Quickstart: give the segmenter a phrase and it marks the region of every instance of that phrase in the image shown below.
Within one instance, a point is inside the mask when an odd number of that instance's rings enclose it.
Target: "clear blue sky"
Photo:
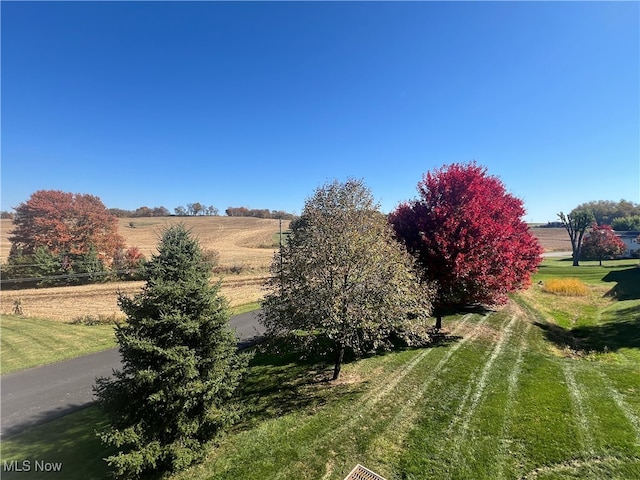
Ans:
[[[449,163],[475,160],[502,179],[509,191],[525,201],[527,221],[546,222],[588,200],[640,200],[640,3],[409,2],[405,3],[315,2],[251,3],[181,2],[2,2],[2,25],[2,210],[9,210],[39,189],[53,189],[98,195],[108,207],[128,208],[164,206],[170,209],[193,202],[216,205],[222,212],[230,205],[300,212],[305,200],[317,186],[331,179],[364,178],[385,212],[416,195],[416,185],[424,173]]]

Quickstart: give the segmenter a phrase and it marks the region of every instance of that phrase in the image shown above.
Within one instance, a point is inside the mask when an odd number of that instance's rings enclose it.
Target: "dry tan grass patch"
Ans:
[[[570,278],[554,278],[546,280],[543,284],[542,289],[545,292],[563,296],[585,296],[589,294],[589,289],[579,278],[568,277]]]
[[[119,231],[128,246],[137,246],[148,259],[154,253],[163,230],[181,222],[198,238],[203,248],[217,250],[220,255],[220,269],[224,273],[221,293],[229,300],[231,307],[259,301],[264,297],[263,285],[276,248],[264,248],[273,244],[273,235],[279,231],[279,220],[244,217],[160,217],[156,218],[119,218]],[[80,286],[2,291],[0,298],[0,312],[4,314],[14,313],[16,299],[20,301],[25,316],[46,318],[65,322],[84,316],[123,316],[117,304],[117,291],[130,296],[139,292],[145,282],[112,282]],[[2,219],[0,235],[0,259],[6,260],[10,249],[8,238],[13,228],[12,220]],[[288,229],[289,221],[283,221],[283,230]],[[237,270],[240,274],[229,273]]]

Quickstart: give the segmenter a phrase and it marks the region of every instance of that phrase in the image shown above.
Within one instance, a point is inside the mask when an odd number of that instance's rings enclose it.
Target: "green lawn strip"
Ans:
[[[575,372],[576,386],[580,389],[585,411],[585,419],[587,432],[592,440],[592,447],[591,456],[604,457],[612,454],[632,456],[640,453],[640,426],[638,422],[638,411],[633,406],[628,404],[628,398],[621,394],[617,388],[606,375],[600,372],[600,367],[592,362],[586,362],[567,359],[565,363],[575,364]],[[634,375],[629,371],[625,379],[625,387],[629,388],[631,384],[638,384],[638,375]]]
[[[523,353],[527,348],[529,330],[527,322],[516,316],[513,325],[508,326],[502,345],[499,340],[492,348],[490,357],[483,365],[480,375],[471,382],[473,394],[461,412],[456,440],[452,440],[453,458],[457,458],[452,469],[453,476],[458,478],[493,479],[504,478],[505,473],[514,470],[516,458],[511,451],[511,443],[507,433],[511,425],[511,413],[518,393],[520,373],[522,369]],[[512,478],[512,474],[505,477]]]
[[[326,402],[315,403],[311,408],[284,414],[280,417],[259,423],[254,429],[240,432],[213,454],[215,460],[204,466],[176,478],[241,478],[249,471],[258,478],[271,478],[312,479],[321,478],[328,472],[332,472],[328,478],[344,478],[358,460],[367,464],[367,459],[362,454],[391,420],[396,412],[411,395],[414,374],[429,369],[429,361],[444,353],[444,349],[435,349],[433,357],[420,350],[414,350],[365,359],[358,362],[345,365],[342,373],[344,385],[318,384],[312,387],[316,398],[318,394],[329,395]],[[421,359],[409,371],[405,367],[418,358]],[[403,376],[402,382],[393,382],[399,376]],[[394,383],[394,388],[388,388],[390,381]]]
[[[105,426],[105,420],[95,406],[87,408],[2,440],[0,447],[2,462],[2,472],[1,476],[3,480],[15,479],[24,480],[50,478],[59,478],[68,480],[109,479],[106,464],[102,458],[108,456],[111,452],[103,447],[99,439],[95,434],[95,430]],[[54,464],[61,464],[58,472],[36,471],[36,461]],[[25,460],[29,462],[30,470],[21,472],[9,471],[6,465],[16,461],[19,467],[23,467]]]
[[[310,387],[317,393],[329,394],[333,401],[315,405],[312,410],[296,411],[260,423],[253,429],[230,436],[213,455],[209,462],[175,478],[239,478],[250,472],[258,478],[342,478],[359,462],[372,466],[381,443],[390,429],[396,429],[395,419],[405,404],[413,397],[423,378],[446,352],[447,347],[399,352],[365,359],[344,365],[342,385],[319,384]],[[276,378],[275,383],[286,387],[287,382]],[[269,371],[269,377],[274,378],[274,371]],[[270,404],[272,399],[262,394]]]
[[[261,302],[251,302],[251,303],[235,306],[230,308],[231,314],[233,316],[242,314],[261,309]]]
[[[115,347],[115,342],[113,331],[113,325],[96,325],[92,326],[68,324],[37,318],[24,318],[12,315],[2,315],[0,322],[0,370],[3,374],[23,369],[55,362]]]
[[[512,441],[513,449],[517,452],[521,462],[517,474],[518,478],[541,466],[558,464],[568,459],[579,457],[583,454],[583,447],[580,442],[578,421],[574,414],[571,395],[566,385],[561,359],[553,358],[538,352],[528,352],[525,356],[519,382],[520,384],[519,392],[514,404],[512,425],[507,434]]]
[[[38,318],[25,318],[13,315],[2,315],[0,321],[0,373],[4,374],[24,369],[57,362],[108,349],[116,346],[113,330],[114,325],[90,325],[72,324]],[[230,308],[232,315],[237,315],[260,309],[259,301]]]
[[[480,337],[459,350],[426,393],[424,405],[406,440],[396,473],[414,478],[491,478],[490,471],[499,448],[499,435],[503,425],[509,372],[515,363],[518,354],[511,343],[519,343],[516,331],[524,327],[516,321],[509,326],[510,334],[491,339]],[[497,327],[503,327],[510,322],[509,314],[505,313],[493,315],[490,322]],[[478,411],[488,412],[489,417],[483,417]]]

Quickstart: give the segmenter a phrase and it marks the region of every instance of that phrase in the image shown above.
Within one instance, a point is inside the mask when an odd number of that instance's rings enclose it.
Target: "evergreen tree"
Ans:
[[[210,284],[211,266],[204,262],[201,247],[182,224],[165,230],[158,248],[158,252],[144,267],[145,285],[141,293],[132,298],[120,295],[118,303],[127,316],[127,323],[116,327],[116,336],[122,358],[123,369],[114,373],[114,378],[99,378],[94,389],[100,406],[110,419],[110,427],[99,435],[105,444],[117,447],[120,452],[106,459],[118,478],[136,478],[142,473],[178,471],[201,459],[206,452],[206,443],[236,419],[237,415],[230,401],[246,367],[248,356],[237,353],[237,340],[227,324],[230,316],[226,301],[219,293],[220,284]]]

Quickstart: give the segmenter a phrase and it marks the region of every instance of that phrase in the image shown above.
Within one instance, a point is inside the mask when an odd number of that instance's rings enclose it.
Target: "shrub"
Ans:
[[[114,314],[107,315],[103,314],[94,315],[88,314],[75,317],[70,323],[72,324],[81,325],[91,326],[98,325],[106,325],[111,324],[118,325],[124,322],[122,318],[118,317]]]
[[[588,288],[582,281],[576,278],[560,278],[556,279],[548,279],[543,285],[542,290],[545,292],[557,295],[566,296],[586,296],[588,293]]]

